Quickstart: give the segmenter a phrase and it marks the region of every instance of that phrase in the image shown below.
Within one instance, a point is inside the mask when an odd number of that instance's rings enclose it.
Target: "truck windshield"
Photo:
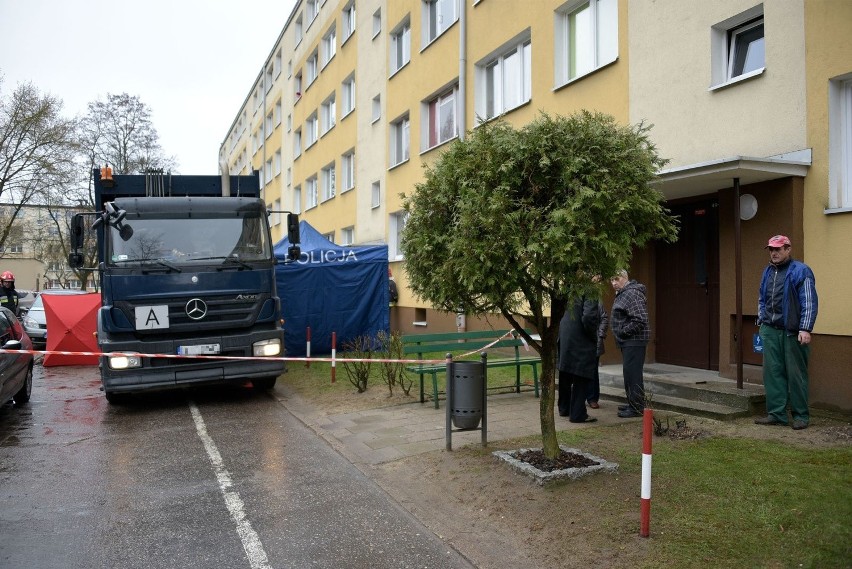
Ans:
[[[272,253],[264,218],[256,216],[165,219],[139,218],[124,222],[132,228],[132,235],[126,240],[122,239],[117,228],[111,226],[107,257],[110,264],[128,266],[153,264],[168,267],[173,267],[185,264],[225,264],[245,267],[249,263],[272,259]]]

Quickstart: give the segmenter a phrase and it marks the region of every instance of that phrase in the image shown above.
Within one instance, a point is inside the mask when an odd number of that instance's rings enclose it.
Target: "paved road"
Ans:
[[[317,567],[366,568],[459,568],[472,566],[395,503],[368,478],[290,414],[275,398],[243,388],[213,388],[140,397],[127,406],[109,407],[98,388],[97,370],[89,367],[36,368],[33,398],[27,407],[2,406],[0,414],[0,567],[29,568],[291,568]]]

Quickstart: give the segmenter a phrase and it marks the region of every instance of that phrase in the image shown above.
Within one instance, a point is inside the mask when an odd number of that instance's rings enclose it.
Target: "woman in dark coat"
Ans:
[[[599,300],[581,297],[576,300],[571,308],[567,310],[560,323],[558,359],[557,367],[559,371],[558,408],[560,416],[568,416],[570,422],[580,423],[597,421],[587,415],[585,404],[590,380],[594,379],[598,366],[598,331],[601,319]]]

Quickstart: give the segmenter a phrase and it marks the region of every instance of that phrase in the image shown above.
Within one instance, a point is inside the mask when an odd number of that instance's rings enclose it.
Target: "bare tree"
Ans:
[[[99,100],[89,103],[87,113],[81,122],[80,139],[82,149],[89,163],[89,169],[102,164],[109,164],[117,174],[138,173],[153,169],[171,170],[177,166],[176,158],[165,155],[159,143],[159,135],[151,120],[151,110],[138,97],[123,93],[118,95],[108,94],[105,101]]]
[[[19,85],[7,99],[0,90],[0,196],[12,209],[12,213],[0,221],[0,248],[4,245],[20,210],[24,205],[38,201],[52,188],[65,186],[73,169],[75,153],[74,140],[76,121],[61,116],[62,102],[54,97],[40,93],[30,82]]]

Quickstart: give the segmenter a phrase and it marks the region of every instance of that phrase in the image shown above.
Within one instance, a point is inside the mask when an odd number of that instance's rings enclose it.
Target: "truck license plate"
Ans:
[[[201,345],[179,346],[177,351],[178,355],[214,355],[220,353],[220,344],[203,344]]]

